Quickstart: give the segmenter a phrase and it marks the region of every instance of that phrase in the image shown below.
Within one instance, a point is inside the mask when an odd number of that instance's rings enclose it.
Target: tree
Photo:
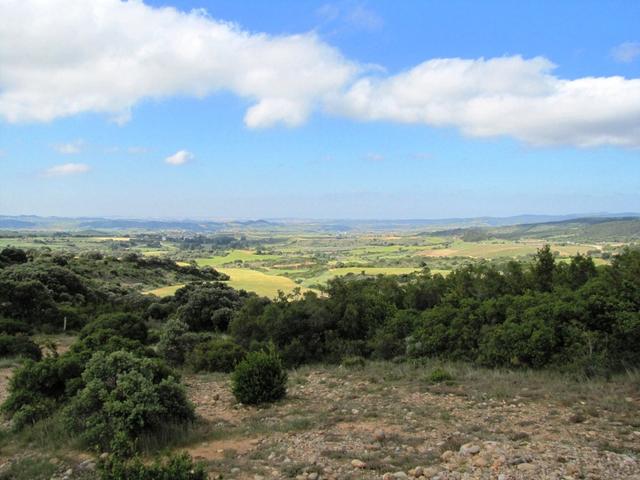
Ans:
[[[540,249],[539,248],[534,258],[534,262],[531,270],[533,277],[533,281],[536,289],[540,291],[547,292],[553,290],[555,266],[555,260],[552,252],[550,246],[547,244]]]

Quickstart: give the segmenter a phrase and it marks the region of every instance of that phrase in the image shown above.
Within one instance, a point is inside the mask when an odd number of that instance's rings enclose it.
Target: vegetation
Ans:
[[[195,464],[191,458],[186,454],[169,456],[165,461],[156,460],[152,465],[146,465],[141,459],[137,457],[131,460],[123,460],[117,457],[111,457],[100,464],[99,468],[100,480],[206,480],[207,476],[203,466]]]
[[[259,351],[249,353],[244,360],[237,365],[232,375],[233,393],[239,402],[247,404],[259,404],[277,401],[286,395],[287,374],[278,355],[271,349],[269,352]]]
[[[234,370],[238,364],[242,361],[246,353],[243,348],[231,339],[218,337],[205,342],[197,344],[188,357],[188,364],[196,371],[224,372],[228,373]]]
[[[150,465],[136,457],[147,444],[162,448],[167,428],[188,429],[196,417],[175,369],[231,373],[232,391],[238,401],[249,405],[273,402],[287,395],[287,368],[320,363],[342,365],[346,371],[366,370],[371,360],[387,360],[421,369],[421,382],[445,389],[464,377],[447,362],[516,370],[552,370],[580,377],[605,377],[640,367],[640,249],[601,246],[600,255],[573,254],[577,247],[497,242],[475,230],[451,241],[414,236],[401,239],[402,244],[360,246],[357,240],[346,246],[337,262],[334,252],[309,257],[307,251],[275,250],[278,239],[255,241],[188,242],[175,255],[201,255],[203,247],[214,249],[211,265],[199,267],[191,258],[161,258],[123,249],[118,257],[99,251],[24,250],[10,246],[0,251],[0,355],[16,363],[2,408],[17,436],[52,425],[82,448],[112,453],[99,469],[103,478],[201,478],[189,457],[175,457]],[[283,276],[301,287],[268,298],[233,288],[227,276],[212,269],[212,265],[228,271],[258,271],[265,277]],[[46,347],[48,333],[72,333],[75,340],[65,352]],[[184,285],[162,298],[144,292],[176,282]],[[502,255],[515,249],[534,254],[514,260]],[[484,249],[490,260],[473,259],[474,249]],[[224,251],[229,245],[240,246],[243,253]],[[387,266],[353,265],[374,260]],[[469,253],[466,261],[461,260],[452,251]],[[436,368],[424,367],[432,358]]]
[[[70,431],[78,435],[84,444],[102,451],[107,450],[117,452],[120,456],[137,451],[136,441],[144,434],[148,434],[158,430],[167,423],[191,422],[194,418],[193,408],[187,400],[183,389],[171,371],[159,360],[139,357],[132,353],[120,351],[109,354],[98,352],[92,357],[82,375],[84,387],[78,391],[63,411],[63,416]]]

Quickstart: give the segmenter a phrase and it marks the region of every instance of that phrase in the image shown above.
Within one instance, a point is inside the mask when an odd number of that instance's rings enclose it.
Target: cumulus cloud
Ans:
[[[90,168],[87,164],[79,163],[67,163],[65,164],[57,165],[45,170],[44,175],[47,176],[65,176],[84,173],[88,172]]]
[[[165,163],[176,166],[185,164],[194,158],[193,154],[185,150],[181,150],[166,158],[165,159]]]
[[[407,71],[389,77],[360,79],[343,95],[334,98],[332,108],[336,113],[363,120],[383,120],[407,123],[421,123],[437,127],[456,127],[469,136],[479,137],[510,136],[534,145],[571,145],[586,147],[599,145],[640,146],[640,79],[628,80],[622,77],[589,77],[572,80],[561,79],[551,74],[555,66],[545,58],[524,59],[519,56],[485,59],[436,59],[425,62]]]
[[[282,124],[293,127],[304,123],[313,111],[322,111],[364,121],[378,120],[457,128],[467,135],[476,137],[509,136],[534,145],[571,145],[585,147],[600,145],[640,146],[640,79],[627,79],[619,76],[564,79],[554,74],[554,65],[545,58],[510,57],[470,59],[448,58],[429,60],[398,74],[372,73],[311,33],[278,36],[248,32],[233,24],[213,19],[203,11],[182,12],[172,8],[154,8],[138,0],[125,2],[118,0],[4,0],[0,20],[0,117],[9,122],[49,121],[86,112],[104,113],[119,123],[129,120],[133,106],[147,98],[159,99],[179,95],[203,97],[225,89],[250,102],[244,121],[250,129]],[[353,14],[360,21],[375,27],[375,16],[362,7]],[[619,58],[634,58],[633,48],[626,46]],[[330,5],[323,11],[326,16],[343,14]]]
[[[61,154],[68,155],[79,154],[84,146],[84,140],[76,140],[68,143],[57,144],[53,146],[54,150]]]
[[[263,127],[281,123],[294,126],[302,123],[313,108],[326,94],[340,87],[355,74],[358,66],[344,58],[337,50],[324,43],[313,33],[283,36],[249,33],[232,24],[210,18],[201,10],[184,13],[172,8],[152,8],[141,1],[99,0],[90,1],[64,0],[9,0],[4,2],[0,19],[0,115],[11,122],[47,121],[88,111],[106,113],[119,122],[127,121],[135,104],[145,98],[160,98],[175,95],[202,97],[225,88],[255,103],[247,112],[246,123],[252,127]]]
[[[636,58],[640,57],[640,42],[626,42],[617,46],[613,49],[611,53],[614,59],[619,62],[624,63],[629,63],[633,62]]]

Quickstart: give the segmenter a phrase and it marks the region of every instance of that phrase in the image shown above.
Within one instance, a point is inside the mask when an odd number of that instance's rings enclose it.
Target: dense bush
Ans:
[[[8,248],[0,251],[0,317],[24,321],[30,326],[46,332],[62,331],[63,327],[73,330],[79,330],[91,319],[102,314],[126,313],[143,318],[165,319],[174,313],[180,302],[173,302],[174,298],[161,299],[135,291],[129,285],[161,285],[165,282],[184,283],[206,280],[221,280],[227,277],[210,268],[200,269],[193,265],[181,266],[166,258],[146,258],[137,254],[127,255],[123,259],[107,256],[98,252],[88,252],[78,255],[57,252],[53,253],[46,249],[36,250],[27,253],[20,249]],[[224,324],[228,322],[229,312],[220,311],[215,321]],[[228,295],[241,296],[230,288]],[[122,331],[120,336],[130,336]],[[222,307],[232,307],[228,304]]]
[[[11,247],[6,247],[0,251],[0,268],[12,265],[24,263],[28,262],[28,257],[26,253],[22,250],[17,248]]]
[[[381,327],[376,332],[369,342],[372,351],[372,355],[376,358],[385,359],[389,360],[406,354],[406,339],[411,336],[417,325],[419,318],[416,311],[408,310],[401,310]]]
[[[85,326],[80,333],[80,338],[82,339],[91,335],[100,330],[106,330],[111,331],[115,334],[122,337],[138,341],[144,344],[147,340],[148,330],[146,325],[139,316],[128,313],[112,313],[98,316],[95,320]]]
[[[181,365],[184,363],[186,354],[194,346],[185,342],[185,336],[189,330],[189,326],[184,322],[178,319],[171,319],[165,323],[161,331],[158,346],[158,352],[162,358],[172,365]]]
[[[22,335],[10,335],[0,334],[0,358],[5,357],[20,357],[29,358],[33,360],[39,360],[43,357],[41,351],[37,344],[36,344],[26,336]]]
[[[286,394],[287,374],[278,355],[272,350],[268,352],[261,351],[249,353],[236,367],[232,376],[232,391],[238,401],[247,404],[256,404],[272,402],[283,398]]]
[[[132,353],[120,351],[109,354],[98,352],[92,357],[82,375],[84,386],[71,400],[69,404],[64,410],[66,425],[87,445],[102,450],[110,450],[120,453],[128,453],[135,450],[137,440],[141,435],[154,432],[168,422],[178,423],[191,421],[195,418],[193,408],[187,399],[183,388],[170,370],[159,360],[138,357]]]
[[[77,355],[69,353],[56,357],[48,357],[38,362],[28,361],[20,368],[15,371],[9,383],[9,395],[2,405],[2,411],[12,419],[14,429],[20,429],[50,415],[77,392],[82,385],[81,374],[85,365],[84,359]]]
[[[32,332],[32,329],[26,322],[12,319],[0,318],[0,333],[3,333],[7,335],[24,334],[28,334]]]
[[[218,282],[211,283],[197,283],[188,285],[176,291],[175,300],[179,306],[177,312],[177,317],[189,326],[190,330],[195,331],[211,330],[226,331],[233,312],[240,307],[247,296],[246,292],[239,292],[225,284]]]
[[[30,325],[52,324],[62,326],[59,309],[50,292],[44,284],[37,280],[15,280],[6,275],[0,274],[0,315],[10,318],[24,321]],[[11,269],[6,268],[0,272],[4,273]]]
[[[236,312],[228,330],[236,341],[246,348],[273,343],[287,366],[323,361],[339,363],[346,357],[356,356],[389,359],[406,355],[414,357],[436,357],[480,363],[491,367],[572,368],[585,373],[613,371],[640,366],[639,342],[640,332],[640,250],[628,249],[613,258],[610,266],[596,267],[591,258],[579,254],[566,263],[557,263],[550,249],[546,247],[539,250],[529,266],[512,261],[502,265],[482,263],[462,267],[445,277],[425,270],[410,277],[377,277],[349,276],[330,280],[323,297],[308,293],[299,298],[270,301],[250,297]]]
[[[197,344],[192,352],[188,355],[188,363],[195,371],[227,372],[231,372],[244,357],[246,353],[244,349],[231,339],[218,337],[202,343]]]
[[[98,472],[100,476],[100,480],[205,480],[208,478],[203,465],[194,463],[192,459],[187,453],[169,456],[165,461],[156,460],[153,464],[149,465],[144,463],[137,457],[131,460],[125,460],[115,457],[111,457],[101,462],[98,466]]]

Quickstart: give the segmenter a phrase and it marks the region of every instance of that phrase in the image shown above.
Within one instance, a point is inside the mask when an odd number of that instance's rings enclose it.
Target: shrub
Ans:
[[[37,344],[36,344],[27,337],[23,335],[10,335],[0,334],[0,357],[9,357],[18,356],[32,359],[33,360],[39,360],[43,357],[41,351]]]
[[[28,361],[20,368],[16,370],[9,383],[9,395],[0,409],[12,419],[14,429],[18,430],[24,427],[50,415],[66,400],[73,396],[82,385],[81,373],[84,367],[84,360],[78,355],[68,353],[58,357],[48,357],[38,362]]]
[[[197,345],[193,351],[188,355],[188,363],[197,371],[232,372],[236,366],[244,357],[246,353],[242,347],[229,338],[223,338],[219,337]]]
[[[113,353],[97,352],[91,359],[82,375],[85,385],[71,401],[64,411],[65,422],[70,431],[79,435],[80,439],[87,444],[100,450],[111,450],[123,455],[135,451],[137,439],[143,434],[152,433],[168,422],[185,422],[194,420],[193,406],[188,402],[183,388],[174,377],[171,370],[159,359],[142,358],[128,352],[119,351]]]
[[[363,368],[365,365],[365,360],[363,357],[359,356],[350,356],[352,357],[347,357],[342,360],[341,364],[343,367],[350,368]]]
[[[287,374],[278,355],[272,349],[268,352],[251,352],[236,367],[233,373],[232,382],[233,393],[238,401],[247,404],[257,404],[276,401],[284,397],[286,393]]]
[[[158,353],[169,363],[173,365],[180,365],[184,362],[187,349],[184,341],[184,336],[189,330],[188,324],[178,319],[171,319],[163,327],[160,335],[160,339],[158,345]]]
[[[0,318],[0,332],[9,335],[13,335],[21,333],[24,334],[30,334],[32,330],[30,326],[26,323],[22,321],[12,319]]]
[[[6,247],[0,251],[0,268],[5,266],[17,264],[24,263],[28,262],[28,257],[25,251],[17,248],[11,247]]]
[[[207,475],[204,469],[203,465],[194,463],[191,457],[187,453],[176,455],[171,455],[163,462],[157,459],[152,465],[146,465],[137,457],[132,460],[127,461],[119,458],[109,458],[99,464],[98,469],[101,480],[207,480]]]
[[[91,335],[95,332],[101,330],[112,330],[120,336],[141,342],[143,344],[147,342],[148,332],[147,326],[138,316],[125,313],[116,313],[112,314],[105,314],[101,315],[82,329],[80,336],[81,339]]]
[[[415,329],[418,322],[416,313],[413,311],[399,311],[397,314],[384,324],[383,327],[379,328],[369,343],[373,351],[372,355],[376,358],[384,359],[388,360],[406,354],[406,338],[412,334]]]
[[[434,383],[448,382],[453,380],[454,378],[452,374],[446,370],[442,368],[436,368],[431,372],[429,376],[429,380]]]
[[[112,353],[116,351],[122,350],[134,353],[139,356],[156,357],[155,353],[151,348],[144,345],[137,340],[120,336],[117,331],[110,329],[98,329],[74,343],[70,349],[71,352],[80,356],[87,362],[95,352],[100,351],[108,353]]]
[[[190,284],[176,291],[175,296],[176,300],[180,306],[177,311],[177,317],[188,325],[192,331],[215,330],[226,331],[233,311],[241,306],[243,299],[240,293],[227,285],[219,282],[214,283]]]

